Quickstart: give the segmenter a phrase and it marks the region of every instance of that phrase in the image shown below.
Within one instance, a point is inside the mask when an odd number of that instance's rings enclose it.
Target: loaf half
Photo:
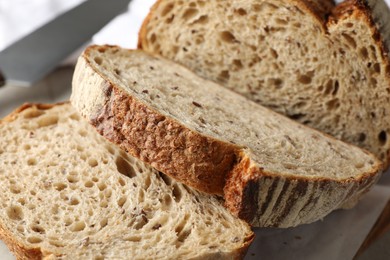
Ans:
[[[372,185],[378,177],[382,165],[373,155],[360,149],[324,135],[288,119],[214,83],[201,78],[185,68],[168,60],[150,55],[144,52],[123,49],[111,46],[90,46],[79,59],[74,74],[71,100],[77,110],[93,124],[101,134],[130,153],[183,183],[209,193],[224,195],[227,207],[238,216],[257,226],[272,226],[287,227],[318,220],[333,210],[354,201]]]
[[[1,139],[0,144],[0,237],[8,246],[18,259],[241,259],[253,238],[253,234],[247,224],[231,215],[216,197],[199,193],[177,182],[128,155],[102,137],[68,104],[60,105],[26,105],[7,118],[0,122]]]
[[[332,0],[260,0],[190,1],[158,0],[145,21],[139,35],[139,47],[149,52],[159,54],[184,65],[203,77],[213,80],[261,104],[300,122],[332,135],[337,138],[369,150],[389,166],[390,152],[390,90],[388,49],[390,24],[390,12],[383,0],[351,0],[335,6]]]

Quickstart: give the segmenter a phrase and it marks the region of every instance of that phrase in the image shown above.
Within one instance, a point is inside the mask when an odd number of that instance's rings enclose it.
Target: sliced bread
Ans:
[[[287,227],[318,220],[333,210],[353,202],[372,185],[379,176],[382,165],[373,155],[354,146],[341,142],[295,122],[248,100],[244,97],[205,79],[199,77],[187,69],[166,59],[153,56],[141,51],[128,50],[113,46],[90,46],[79,58],[74,74],[71,100],[76,109],[94,125],[101,134],[128,152],[181,182],[205,192],[224,195],[227,207],[238,216],[256,226],[270,226]]]
[[[263,105],[303,123],[370,151],[389,165],[390,155],[390,70],[388,52],[390,21],[390,11],[383,0],[350,0],[335,6],[332,0],[262,0],[190,1],[158,0],[145,21],[139,35],[139,47],[146,51],[161,55],[184,65],[203,77],[213,80]]]
[[[253,234],[248,225],[230,214],[216,197],[200,193],[178,183],[125,153],[102,137],[68,104],[60,105],[24,105],[13,114],[0,122],[0,237],[8,246],[18,259],[235,259],[242,258],[253,238]]]

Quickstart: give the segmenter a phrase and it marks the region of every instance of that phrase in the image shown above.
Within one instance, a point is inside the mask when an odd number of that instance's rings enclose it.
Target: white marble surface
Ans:
[[[342,210],[332,213],[322,221],[292,229],[256,229],[256,239],[249,251],[246,259],[351,259],[354,255],[376,220],[390,196],[390,172],[372,190],[354,209],[346,211]],[[0,50],[12,42],[56,15],[70,8],[83,0],[12,0],[0,0]],[[0,88],[0,118],[25,102],[54,102],[67,100],[70,95],[73,66],[67,66],[57,70],[30,88],[21,88],[10,86]],[[130,48],[136,47],[138,29],[151,4],[155,0],[133,0],[128,12],[120,15],[104,28],[91,40],[96,44],[115,44]],[[0,242],[0,260],[7,260],[14,259],[4,244]],[[66,64],[73,64],[80,51],[79,50],[67,60]],[[36,8],[36,12],[27,11],[28,8]],[[19,19],[26,16],[27,20]],[[20,18],[11,17],[14,15]],[[382,252],[377,252],[378,256]]]

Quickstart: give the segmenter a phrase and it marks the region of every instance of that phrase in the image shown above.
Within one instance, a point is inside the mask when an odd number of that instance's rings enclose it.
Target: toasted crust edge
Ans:
[[[334,180],[320,177],[280,176],[265,171],[260,167],[252,166],[249,158],[245,158],[234,168],[229,177],[224,190],[225,200],[225,205],[233,214],[246,221],[255,227],[277,227],[282,228],[293,227],[298,225],[311,223],[325,216],[334,210],[341,208],[349,208],[355,205],[363,194],[365,194],[380,178],[383,165],[378,159],[374,164],[372,171],[364,173],[354,179]],[[288,214],[293,210],[299,212],[292,216]],[[306,211],[310,212],[299,217],[299,213]],[[271,216],[264,213],[273,211]],[[260,191],[267,196],[259,196]],[[241,172],[246,172],[247,174],[243,176]],[[283,188],[277,186],[283,183]],[[279,193],[274,194],[277,188]],[[320,199],[323,203],[317,203]],[[306,200],[303,204],[301,200]],[[283,211],[278,210],[283,207]],[[282,199],[285,203],[283,206]]]

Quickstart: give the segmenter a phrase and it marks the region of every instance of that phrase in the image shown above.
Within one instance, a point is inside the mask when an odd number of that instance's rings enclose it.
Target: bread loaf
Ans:
[[[195,191],[179,183],[128,155],[99,135],[69,104],[49,105],[28,105],[24,106],[7,118],[0,122],[1,139],[0,144],[0,237],[8,246],[18,259],[242,259],[254,235],[247,224],[231,215],[218,198]]]
[[[390,152],[390,83],[389,76],[390,70],[388,54],[390,23],[390,11],[383,0],[349,0],[335,6],[332,0],[319,0],[315,1],[303,0],[266,0],[188,1],[158,0],[145,21],[139,35],[139,47],[146,51],[161,55],[184,65],[203,77],[213,80],[250,99],[300,122],[332,135],[337,138],[369,150],[389,166]]]
[[[339,141],[284,117],[214,83],[201,78],[185,68],[168,60],[139,51],[128,50],[113,46],[90,46],[79,59],[74,74],[71,100],[76,109],[104,136],[132,155],[150,164],[157,169],[190,186],[208,193],[224,195],[227,207],[238,216],[256,226],[270,226],[287,227],[318,220],[333,210],[355,201],[378,179],[382,165],[373,155],[354,146]]]

